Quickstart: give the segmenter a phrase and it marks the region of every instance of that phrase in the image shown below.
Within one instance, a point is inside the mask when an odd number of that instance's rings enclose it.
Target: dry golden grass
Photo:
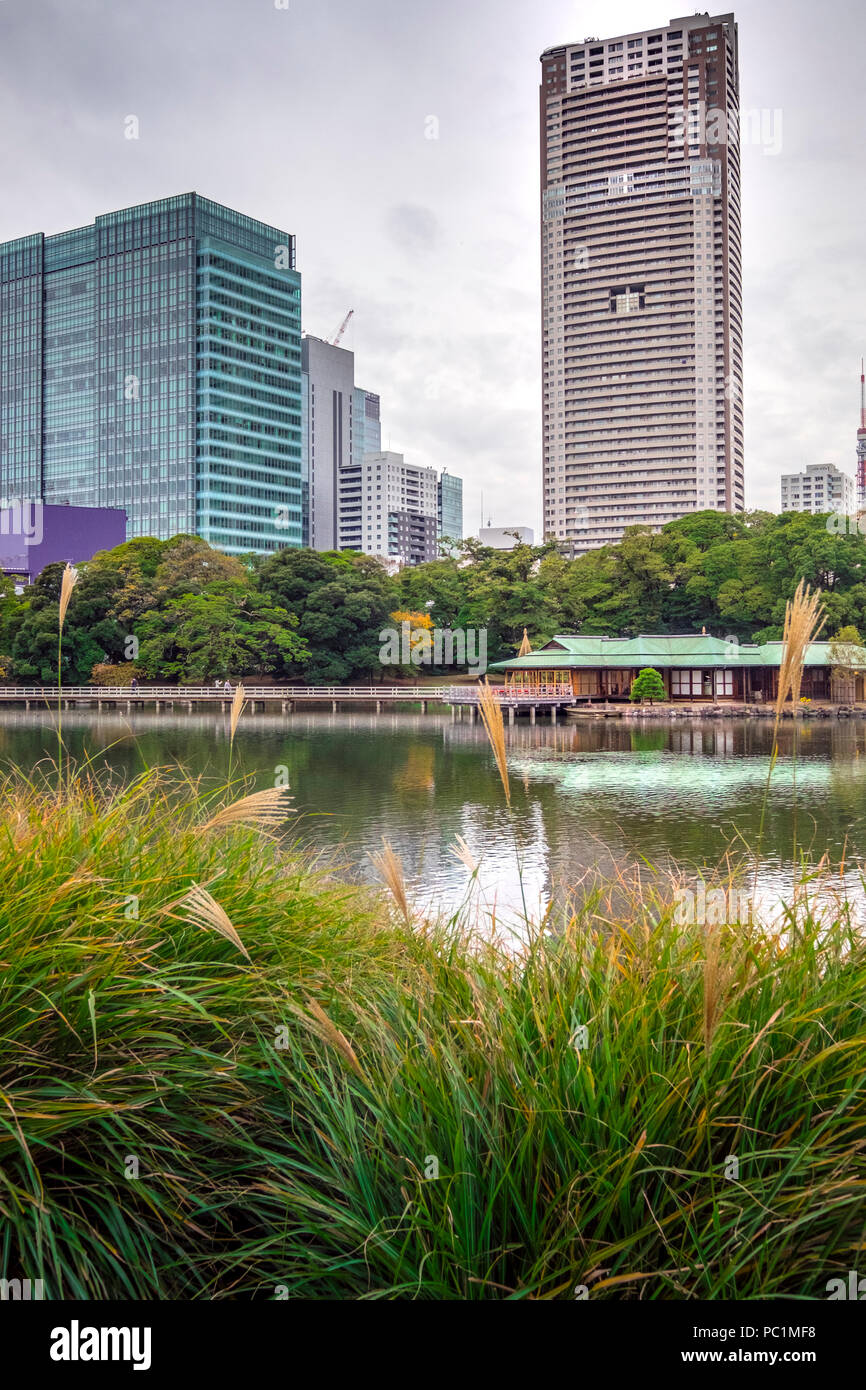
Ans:
[[[466,867],[472,875],[476,875],[481,864],[475,860],[465,839],[459,834],[455,834],[455,843],[450,846],[448,851],[451,856]]]
[[[776,707],[777,720],[789,694],[796,711],[800,697],[805,659],[810,644],[818,637],[826,621],[826,615],[821,604],[821,592],[819,588],[813,594],[801,579],[793,599],[787,602],[783,636],[783,647]]]
[[[387,839],[383,837],[383,850],[379,853],[371,853],[369,857],[390,891],[407,925],[411,925],[412,921],[402,862]]]
[[[726,973],[723,968],[721,958],[721,934],[718,927],[711,927],[705,933],[705,953],[703,973],[703,1030],[704,1044],[707,1051],[711,1048],[714,1035],[722,1014],[727,985]]]
[[[247,959],[251,959],[236,929],[225,911],[206,888],[195,884],[178,904],[177,915],[190,924],[197,926],[201,929],[217,931],[239,949]]]
[[[73,589],[79,578],[79,571],[67,563],[63,571],[59,607],[59,631],[62,632],[69,603]]]
[[[507,761],[502,707],[486,678],[479,692],[479,710],[495,759],[504,790],[507,806],[511,807],[511,796]]]
[[[223,808],[205,823],[203,830],[213,830],[242,825],[250,828],[274,831],[285,821],[292,809],[287,803],[289,787],[283,786],[274,788],[267,788],[244,797]]]
[[[238,724],[246,702],[245,691],[243,685],[239,683],[234,692],[231,708],[230,727],[230,742],[233,743]]]
[[[355,1052],[346,1036],[329,1017],[325,1011],[316,1000],[308,997],[306,1001],[308,1008],[318,1024],[318,1031],[325,1041],[336,1049],[359,1078],[367,1084],[369,1084]]]

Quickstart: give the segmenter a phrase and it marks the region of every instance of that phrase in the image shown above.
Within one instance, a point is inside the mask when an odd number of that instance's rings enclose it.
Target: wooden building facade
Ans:
[[[491,677],[500,676],[506,689],[527,697],[533,694],[609,702],[629,699],[632,682],[639,671],[650,667],[660,674],[671,702],[708,703],[738,702],[755,703],[775,702],[784,645],[780,642],[749,644],[703,634],[647,635],[631,638],[592,636],[557,636],[539,650],[490,666]],[[864,700],[865,671],[842,676],[832,670],[828,642],[814,642],[806,653],[801,698],[847,704]]]

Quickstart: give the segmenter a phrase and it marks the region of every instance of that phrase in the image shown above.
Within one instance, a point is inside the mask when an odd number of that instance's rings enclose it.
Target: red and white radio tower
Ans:
[[[866,511],[866,376],[864,376],[864,364],[861,358],[861,401],[860,424],[857,433],[857,498],[858,514]]]

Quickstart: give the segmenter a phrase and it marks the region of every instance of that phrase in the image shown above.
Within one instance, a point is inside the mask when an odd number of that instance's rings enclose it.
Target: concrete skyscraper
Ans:
[[[308,542],[315,550],[328,551],[340,548],[340,506],[345,477],[352,464],[353,425],[355,413],[354,353],[324,340],[307,334],[302,341],[302,429],[305,465],[309,478],[310,517]]]
[[[738,51],[734,16],[701,14],[610,40],[591,39],[546,50],[541,59],[541,155],[544,529],[547,536],[570,541],[578,551],[617,541],[626,526],[640,523],[656,529],[693,509],[743,510],[743,468]]]
[[[40,233],[0,245],[0,496],[127,511],[129,537],[196,533],[227,553],[265,552],[303,543],[304,485],[301,474],[301,287],[292,235],[190,193],[98,216],[93,224],[47,237]]]

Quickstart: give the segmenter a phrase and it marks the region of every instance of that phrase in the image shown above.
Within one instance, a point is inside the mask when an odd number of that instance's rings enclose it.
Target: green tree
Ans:
[[[86,684],[94,665],[107,659],[123,660],[123,629],[109,613],[113,589],[110,575],[98,567],[90,572],[82,565],[79,581],[72,593],[63,632],[61,676],[64,684]],[[45,567],[28,592],[28,609],[15,638],[13,653],[18,678],[49,684],[57,680],[57,639],[60,590],[64,565],[57,563]]]
[[[14,676],[16,668],[13,652],[17,636],[29,609],[29,602],[25,595],[17,595],[15,582],[12,577],[0,574],[0,665],[2,669],[1,679],[10,679]]]
[[[655,701],[667,701],[667,695],[662,677],[654,668],[643,668],[633,680],[630,693],[630,700],[634,702],[648,700],[651,704]]]
[[[863,673],[866,666],[866,647],[856,626],[850,625],[841,628],[829,641],[828,654],[832,675],[846,679]]]
[[[429,613],[435,626],[441,628],[454,628],[460,626],[466,603],[467,586],[465,570],[460,568],[457,557],[447,556],[420,566],[407,566],[394,577],[401,607]]]
[[[298,632],[307,644],[309,654],[302,673],[310,684],[341,684],[382,675],[379,632],[393,625],[388,614],[399,606],[398,588],[376,559],[351,552],[323,552],[283,549],[268,557],[260,567],[257,578],[262,592],[270,602],[298,616]],[[292,664],[300,675],[300,663]]]
[[[187,593],[150,612],[141,621],[138,666],[146,675],[197,684],[216,678],[255,676],[303,665],[307,657],[307,643],[297,634],[297,618],[242,583],[219,580],[202,593]]]

